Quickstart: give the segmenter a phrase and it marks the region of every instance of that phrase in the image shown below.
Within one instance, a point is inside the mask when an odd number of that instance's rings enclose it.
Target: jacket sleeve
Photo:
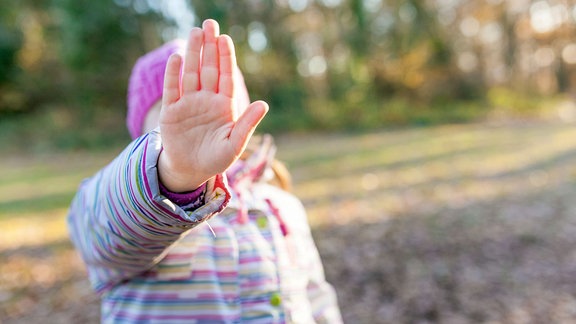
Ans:
[[[337,324],[343,322],[338,303],[336,292],[332,285],[326,279],[323,264],[313,237],[311,231],[307,218],[307,214],[304,207],[300,201],[296,199],[291,203],[292,207],[292,226],[296,227],[300,234],[298,238],[302,247],[306,251],[307,261],[306,272],[308,275],[308,281],[306,290],[311,309],[314,322],[321,323]]]
[[[286,217],[281,217],[288,225],[291,239],[298,247],[298,258],[302,266],[308,280],[306,286],[307,299],[309,303],[312,316],[315,323],[322,323],[337,324],[343,322],[338,304],[337,296],[333,286],[326,279],[323,265],[308,222],[306,211],[301,201],[295,196],[284,192],[271,199],[279,208]],[[275,193],[278,194],[277,188]]]
[[[158,132],[154,131],[135,140],[115,159],[91,178],[84,180],[70,206],[68,217],[68,226],[72,242],[79,251],[86,265],[93,288],[101,294],[120,282],[150,269],[164,257],[170,247],[186,232],[224,209],[230,198],[223,175],[219,175],[207,182],[203,205],[191,210],[183,209],[161,194],[157,172],[157,162],[161,149],[161,140]]]
[[[342,323],[342,319],[335,291],[331,284],[326,281],[322,264],[316,247],[311,238],[309,242],[313,260],[309,269],[310,279],[307,286],[307,292],[314,318],[317,323]]]

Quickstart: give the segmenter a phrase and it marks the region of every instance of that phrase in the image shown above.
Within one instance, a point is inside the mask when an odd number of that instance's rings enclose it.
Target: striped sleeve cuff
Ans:
[[[160,181],[159,183],[160,193],[173,202],[181,208],[186,211],[194,210],[201,206],[204,202],[205,195],[206,191],[206,184],[201,185],[200,187],[195,190],[188,192],[182,193],[178,193],[172,192],[165,187]]]

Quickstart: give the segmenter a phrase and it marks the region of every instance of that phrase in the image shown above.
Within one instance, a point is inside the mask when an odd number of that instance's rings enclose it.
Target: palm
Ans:
[[[192,94],[183,96],[178,102],[165,108],[160,121],[164,150],[173,154],[183,163],[194,163],[197,172],[216,174],[225,170],[237,154],[229,138],[234,122],[231,110],[233,103],[231,99],[225,96],[205,91],[199,91]]]
[[[184,63],[182,78],[180,74],[182,61],[178,56],[171,57],[167,66],[160,119],[160,127],[162,136],[163,150],[159,167],[167,166],[168,173],[182,178],[175,191],[184,191],[189,185],[193,187],[213,176],[224,171],[239,157],[256,126],[267,111],[267,105],[262,102],[253,103],[241,116],[236,116],[234,97],[236,84],[233,76],[236,66],[234,50],[231,39],[225,35],[218,35],[218,25],[213,21],[207,21],[204,25],[204,29],[195,29],[191,32]]]

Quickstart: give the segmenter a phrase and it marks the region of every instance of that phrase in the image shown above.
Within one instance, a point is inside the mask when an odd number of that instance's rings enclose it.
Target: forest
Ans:
[[[575,65],[576,61],[576,8],[573,1],[488,0],[480,1],[446,0],[287,0],[213,1],[105,0],[96,2],[84,0],[3,1],[0,12],[0,130],[3,146],[73,149],[97,147],[128,139],[123,126],[126,103],[126,86],[132,65],[140,55],[173,38],[186,37],[188,31],[206,18],[218,19],[223,33],[231,35],[237,47],[238,62],[245,75],[252,98],[267,100],[273,112],[265,119],[262,129],[274,133],[313,130],[373,130],[387,127],[420,126],[473,121],[493,116],[535,116],[559,97],[571,99],[576,91]],[[566,118],[572,111],[562,111]]]

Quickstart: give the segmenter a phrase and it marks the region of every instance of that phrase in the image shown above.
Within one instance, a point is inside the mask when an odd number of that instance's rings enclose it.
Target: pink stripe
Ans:
[[[165,213],[167,213],[176,217],[179,219],[185,221],[181,217],[157,202],[152,195],[151,187],[150,187],[147,175],[146,168],[147,155],[149,139],[147,136],[145,143],[144,142],[145,147],[143,153],[142,163],[141,163],[144,186],[143,186],[148,197],[152,198],[151,201],[153,202],[154,206],[161,210]]]
[[[235,271],[226,271],[206,270],[193,270],[193,274],[198,276],[202,276],[206,277],[211,276],[215,276],[220,278],[223,277],[234,277],[238,275],[239,274]]]
[[[260,262],[265,260],[266,258],[261,257],[257,256],[253,256],[255,257],[244,257],[240,258],[239,262],[240,264],[255,263],[260,263]]]
[[[194,256],[194,253],[168,253],[164,258],[165,261],[189,260],[190,259]]]
[[[269,279],[265,280],[250,281],[244,282],[240,285],[244,288],[259,288],[261,289],[263,285],[274,285],[278,283],[270,277]]]
[[[148,238],[138,233],[130,226],[126,223],[122,217],[114,217],[115,220],[122,224],[123,229],[139,239],[146,239]],[[115,212],[115,215],[120,215],[119,211],[116,208],[115,204],[113,203],[111,204]],[[121,198],[121,201],[126,201],[124,196],[122,194],[122,190],[119,190],[119,194]],[[112,195],[111,191],[110,193],[111,188],[110,190],[109,188],[109,194]],[[129,216],[133,217],[133,214]]]
[[[153,299],[160,300],[177,300],[179,297],[177,293],[153,293],[147,292],[143,294],[142,292],[130,291],[126,291],[126,292],[118,295],[119,297],[136,298],[143,300],[149,300]]]
[[[118,312],[115,316],[124,319],[136,320],[140,321],[147,320],[197,320],[216,321],[233,320],[237,318],[236,316],[232,315],[216,315],[207,313],[205,314],[198,314],[176,315],[136,315],[126,312]]]

